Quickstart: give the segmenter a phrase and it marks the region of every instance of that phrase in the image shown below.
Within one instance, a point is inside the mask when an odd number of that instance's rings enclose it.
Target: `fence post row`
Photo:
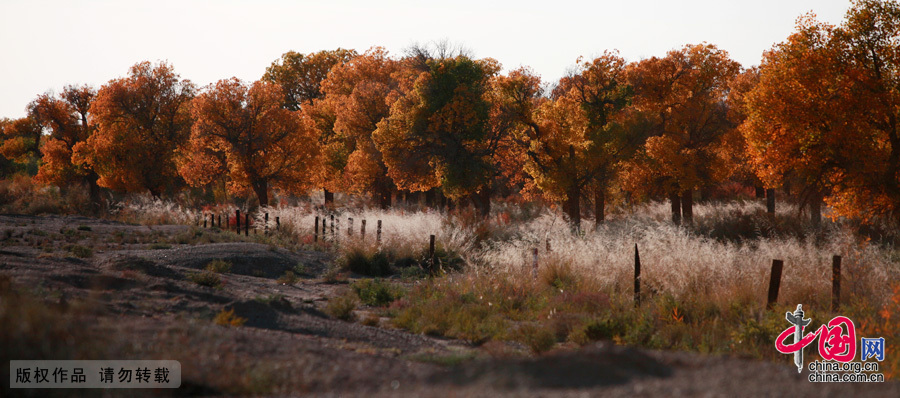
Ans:
[[[781,260],[773,259],[772,264],[769,286],[767,304],[767,309],[772,309],[777,301],[778,297],[783,267],[783,261]]]

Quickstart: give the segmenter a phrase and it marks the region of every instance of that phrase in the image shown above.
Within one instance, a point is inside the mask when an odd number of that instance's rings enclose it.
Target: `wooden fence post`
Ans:
[[[265,213],[264,214],[264,232],[267,236],[268,232],[268,226],[269,216],[267,212]]]
[[[236,231],[238,235],[239,235],[241,231],[240,222],[240,210],[238,209],[235,210],[236,218],[236,224],[235,222],[236,227]]]
[[[769,286],[767,304],[767,309],[772,309],[777,301],[778,297],[783,267],[783,261],[781,260],[773,259],[772,264]]]
[[[245,213],[245,224],[244,228],[245,236],[248,237],[249,237],[249,228],[250,224],[249,213]],[[241,231],[238,231],[238,235],[240,232]]]
[[[319,221],[319,216],[316,216],[315,218],[314,231],[314,242],[318,242]]]
[[[332,239],[334,239],[335,235],[334,215],[335,214],[331,214],[330,217],[331,222],[330,226],[331,230]]]
[[[840,306],[840,299],[841,277],[841,256],[835,254],[833,257],[832,272],[833,270],[832,281],[832,311],[837,311]]]
[[[382,220],[377,220],[377,227],[376,241],[379,246],[381,242],[382,230]]]
[[[431,234],[429,240],[429,249],[430,269],[434,271],[435,263],[435,235]]]
[[[207,221],[205,215],[201,218],[203,218],[203,228],[206,229],[207,227]]]
[[[276,230],[280,230],[280,217],[278,216],[275,217],[276,226]]]
[[[218,216],[218,225],[221,230],[222,227],[222,217],[220,213]],[[227,217],[226,218],[227,220]]]
[[[367,221],[364,219],[362,220],[361,221],[361,237],[364,241],[365,238],[366,226]]]
[[[774,216],[775,214],[775,189],[766,189],[766,193],[767,211],[769,215]]]
[[[637,243],[635,245],[634,270],[634,303],[635,307],[639,307],[641,299],[640,294],[641,268],[641,265],[638,247]]]

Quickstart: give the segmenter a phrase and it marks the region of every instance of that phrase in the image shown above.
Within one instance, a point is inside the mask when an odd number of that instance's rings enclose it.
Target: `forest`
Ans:
[[[896,219],[900,202],[900,139],[897,108],[900,103],[898,37],[900,10],[894,3],[858,1],[840,26],[827,25],[808,15],[799,18],[795,32],[763,54],[760,66],[744,68],[713,43],[687,44],[662,56],[627,62],[611,50],[594,59],[578,59],[572,71],[557,82],[544,82],[526,66],[503,74],[501,65],[492,58],[475,59],[451,45],[414,46],[398,57],[377,46],[362,53],[341,48],[306,54],[289,51],[272,63],[257,82],[230,78],[199,88],[165,62],[135,64],[126,75],[98,87],[71,85],[38,96],[28,105],[26,118],[0,120],[0,166],[4,176],[31,175],[35,184],[86,189],[97,206],[112,193],[147,193],[159,198],[176,198],[191,205],[233,202],[248,208],[273,205],[276,197],[304,196],[312,190],[322,190],[329,206],[335,192],[368,197],[375,205],[388,209],[394,199],[423,196],[430,207],[473,205],[483,215],[489,215],[491,199],[515,198],[559,205],[576,228],[584,214],[602,222],[608,207],[664,199],[671,203],[673,222],[691,222],[693,202],[749,190],[773,195],[776,187],[798,196],[806,213],[817,221],[826,203],[828,216],[868,220],[876,216]]]
[[[726,391],[735,396],[872,394],[897,397],[899,383],[808,383],[795,357],[775,349],[799,303],[812,321],[808,329],[836,333],[827,319],[848,319],[854,356],[858,337],[881,339],[890,354],[871,375],[875,381],[898,379],[900,358],[892,351],[900,337],[900,2],[854,0],[840,25],[824,23],[811,13],[798,17],[794,32],[763,53],[758,66],[741,65],[714,43],[692,43],[646,59],[628,60],[612,49],[581,59],[558,81],[545,81],[529,67],[509,68],[446,41],[409,47],[395,55],[381,47],[282,53],[255,82],[230,77],[202,87],[182,76],[167,61],[142,61],[100,87],[73,84],[35,96],[22,119],[0,118],[0,325],[0,347],[0,374],[18,358],[164,358],[180,361],[185,395],[394,394],[556,396],[576,391],[599,395],[696,395]],[[832,359],[835,342],[821,337],[798,362]]]

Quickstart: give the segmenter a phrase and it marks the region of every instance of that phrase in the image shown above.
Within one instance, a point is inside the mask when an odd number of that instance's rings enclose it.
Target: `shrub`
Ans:
[[[210,287],[215,288],[219,288],[223,285],[221,278],[215,272],[207,271],[199,272],[190,273],[188,277],[189,280],[200,286]]]
[[[227,310],[223,310],[218,313],[217,314],[214,320],[215,324],[219,325],[228,326],[238,327],[243,325],[247,319],[238,316],[234,314],[234,309]]]
[[[286,271],[282,276],[277,279],[277,283],[284,285],[292,285],[296,284],[300,279],[295,275],[293,271]]]
[[[547,327],[537,325],[527,324],[520,327],[517,332],[520,341],[531,349],[536,354],[540,354],[553,348],[556,343],[556,336],[554,331]]]
[[[356,318],[353,312],[356,308],[357,304],[356,298],[350,294],[344,294],[337,297],[330,299],[326,307],[326,313],[335,318],[347,321],[352,321]]]
[[[346,268],[355,273],[367,276],[385,276],[391,273],[390,263],[388,258],[383,252],[367,253],[362,249],[358,248],[353,248],[348,251],[342,260]]]
[[[232,267],[231,263],[222,259],[214,259],[207,263],[205,270],[212,272],[219,273],[227,273],[231,271]]]
[[[395,300],[402,296],[402,291],[398,288],[383,280],[379,279],[364,279],[353,283],[351,287],[364,304],[374,307],[383,307],[388,305]]]
[[[91,248],[83,246],[77,245],[73,245],[69,250],[72,254],[79,258],[89,258],[93,256],[93,252]]]

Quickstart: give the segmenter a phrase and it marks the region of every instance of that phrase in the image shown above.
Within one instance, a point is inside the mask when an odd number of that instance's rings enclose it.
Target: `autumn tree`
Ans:
[[[581,219],[581,198],[591,189],[594,197],[596,226],[603,222],[608,188],[617,175],[620,161],[629,157],[643,141],[643,131],[628,125],[625,111],[631,101],[632,90],[625,80],[625,61],[616,54],[608,52],[594,60],[578,62],[578,70],[569,76],[562,78],[554,91],[552,100],[546,102],[536,110],[536,124],[527,137],[530,157],[526,167],[538,186],[547,196],[564,200],[563,210],[575,228],[579,228]]]
[[[653,119],[653,136],[648,138],[642,150],[629,166],[629,182],[632,189],[640,191],[650,187],[660,189],[668,195],[672,204],[673,220],[679,224],[682,214],[689,223],[692,218],[693,191],[701,186],[721,180],[730,173],[729,165],[719,155],[722,139],[726,132],[735,127],[728,120],[727,107],[728,84],[740,71],[740,65],[729,58],[728,53],[711,44],[688,45],[669,52],[665,58],[653,57],[631,65],[628,72],[628,80],[635,90],[634,104],[636,109]]]
[[[326,50],[308,54],[303,54],[291,51],[284,54],[267,68],[262,80],[280,85],[283,91],[283,106],[291,111],[303,110],[313,121],[319,136],[319,142],[324,160],[321,169],[317,171],[318,185],[323,188],[326,204],[333,204],[333,191],[341,185],[340,179],[349,154],[346,149],[347,138],[334,131],[336,117],[332,104],[320,102],[324,95],[320,85],[334,66],[347,62],[358,55],[356,51],[339,48],[335,50]]]
[[[900,101],[900,25],[900,6],[895,1],[854,1],[842,24],[837,27],[817,21],[812,14],[799,19],[796,32],[766,53],[760,68],[760,82],[747,96],[747,121],[740,127],[747,141],[751,161],[761,179],[771,186],[780,184],[789,171],[802,181],[807,202],[812,204],[813,218],[818,218],[817,199],[822,196],[832,207],[834,214],[867,219],[875,215],[900,214],[900,134],[898,127]]]
[[[73,149],[78,143],[85,142],[93,132],[93,127],[89,122],[89,110],[97,91],[89,86],[70,86],[65,87],[61,95],[56,96],[49,93],[41,95],[28,106],[29,115],[37,121],[46,133],[40,149],[42,156],[42,163],[35,179],[41,183],[62,186],[74,184],[83,184],[88,187],[92,202],[96,205],[100,199],[98,182],[99,176],[88,165],[72,163]]]
[[[0,119],[0,154],[3,158],[0,164],[0,169],[3,169],[3,174],[7,174],[13,172],[17,167],[32,165],[36,165],[39,154],[40,137],[42,133],[40,124],[35,121],[33,117],[27,116],[19,119]]]
[[[393,103],[390,116],[382,120],[373,134],[377,149],[382,152],[388,173],[398,188],[413,191],[425,191],[439,186],[451,199],[471,198],[483,216],[490,211],[491,178],[496,174],[495,159],[502,138],[490,125],[490,104],[487,97],[491,77],[499,71],[499,66],[494,60],[474,60],[464,55],[451,58],[425,59],[426,70],[417,76],[410,91]]]
[[[89,110],[96,131],[85,141],[73,146],[73,164],[85,164],[100,176],[97,184],[114,190],[132,192],[148,191],[156,197],[178,186],[180,180],[175,161],[179,150],[187,141],[192,121],[190,115],[190,102],[196,91],[195,87],[189,80],[181,80],[170,65],[164,62],[154,66],[149,62],[141,62],[132,67],[128,77],[111,80],[99,90]]]
[[[230,179],[228,189],[238,195],[252,190],[262,207],[269,204],[269,188],[294,193],[301,193],[310,188],[313,182],[312,170],[317,167],[318,155],[315,133],[308,120],[304,119],[300,111],[291,111],[282,107],[283,92],[280,86],[260,80],[250,85],[234,78],[219,81],[193,100],[192,112],[195,122],[192,128],[187,159],[179,168],[186,181],[195,186],[207,184],[217,174],[226,172]],[[219,156],[211,156],[210,152],[224,154],[224,165]]]
[[[334,116],[333,128],[336,136],[342,138],[335,143],[343,146],[341,153],[346,155],[341,169],[343,186],[351,193],[372,193],[382,208],[390,207],[392,191],[397,188],[387,173],[387,168],[372,136],[379,122],[390,114],[391,105],[400,95],[399,83],[396,76],[401,67],[400,62],[389,57],[387,50],[377,47],[342,64],[337,64],[320,86],[325,96],[322,100],[322,106],[330,109]]]

